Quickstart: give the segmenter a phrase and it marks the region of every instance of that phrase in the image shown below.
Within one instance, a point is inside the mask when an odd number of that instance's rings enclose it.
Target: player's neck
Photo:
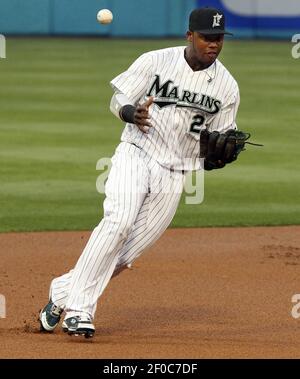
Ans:
[[[191,50],[188,46],[184,51],[184,57],[186,61],[193,71],[197,71],[204,70],[210,66],[210,64],[206,64],[199,61],[193,54]]]

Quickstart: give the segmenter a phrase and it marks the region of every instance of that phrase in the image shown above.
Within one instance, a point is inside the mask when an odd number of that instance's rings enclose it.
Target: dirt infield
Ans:
[[[300,320],[291,316],[293,294],[300,293],[300,226],[283,227],[174,229],[168,230],[160,240],[135,263],[132,270],[128,270],[112,280],[99,302],[95,321],[97,332],[93,340],[67,336],[59,329],[50,335],[40,334],[36,319],[38,311],[47,301],[48,287],[51,279],[71,268],[75,263],[90,234],[86,232],[13,233],[0,235],[0,293],[6,297],[7,313],[5,319],[0,319],[0,358],[181,358],[252,357],[300,357]]]

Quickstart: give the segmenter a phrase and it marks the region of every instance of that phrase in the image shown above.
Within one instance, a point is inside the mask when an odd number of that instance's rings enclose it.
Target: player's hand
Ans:
[[[134,122],[137,126],[142,132],[147,133],[149,132],[149,128],[153,125],[150,123],[149,108],[152,104],[154,100],[154,98],[153,97],[149,97],[149,98],[146,102],[141,105],[137,105],[134,115]]]

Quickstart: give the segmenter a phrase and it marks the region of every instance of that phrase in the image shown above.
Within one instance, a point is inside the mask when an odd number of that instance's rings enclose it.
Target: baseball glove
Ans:
[[[200,138],[200,158],[204,158],[204,170],[210,170],[223,168],[226,164],[230,163],[236,160],[241,151],[245,150],[245,144],[247,143],[252,145],[261,146],[263,145],[255,144],[250,142],[246,142],[250,137],[250,133],[246,133],[242,131],[231,129],[224,133],[220,133],[216,131],[210,132],[206,129],[201,131]]]

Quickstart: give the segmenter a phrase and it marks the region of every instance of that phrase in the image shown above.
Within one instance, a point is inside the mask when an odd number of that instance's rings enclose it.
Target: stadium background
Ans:
[[[291,296],[299,291],[299,227],[300,215],[299,192],[299,118],[300,59],[292,58],[292,35],[300,32],[300,3],[295,1],[255,0],[244,1],[138,0],[0,0],[0,33],[6,36],[6,59],[0,59],[0,232],[0,293],[5,294],[8,306],[8,318],[0,321],[0,331],[5,343],[0,348],[0,357],[55,357],[59,356],[88,357],[108,356],[119,357],[126,351],[129,357],[270,356],[299,356],[300,347],[294,319],[290,317]],[[184,196],[171,226],[186,228],[169,230],[152,251],[137,263],[138,268],[114,281],[102,301],[97,325],[101,326],[97,346],[64,347],[64,336],[60,333],[50,338],[36,333],[36,310],[45,302],[50,279],[74,266],[90,232],[101,218],[103,196],[96,191],[96,181],[100,173],[95,167],[99,158],[111,157],[119,141],[122,125],[108,110],[112,92],[108,81],[126,68],[143,52],[183,44],[189,11],[199,5],[214,5],[226,10],[229,28],[235,33],[234,38],[227,38],[220,59],[236,78],[241,89],[241,104],[238,116],[239,129],[251,132],[253,141],[265,144],[263,148],[248,147],[236,162],[222,170],[205,174],[205,201],[197,206],[185,205]],[[102,8],[110,8],[114,14],[114,22],[106,27],[96,22],[96,12]],[[223,228],[227,226],[258,226],[269,226],[265,228]],[[48,233],[4,233],[4,232],[52,231]],[[101,350],[101,337],[106,341],[105,349]],[[56,230],[69,230],[69,233],[55,234]],[[119,298],[127,300],[120,310]]]
[[[132,0],[128,1],[114,0],[89,0],[85,2],[80,0],[0,0],[0,24],[2,33],[17,34],[31,34],[54,35],[68,34],[81,35],[97,35],[119,37],[180,37],[185,33],[187,16],[194,7],[210,5],[223,10],[226,14],[228,27],[232,29],[236,37],[245,37],[252,38],[263,37],[288,38],[299,31],[300,17],[300,6],[298,2],[293,0],[282,1],[278,0],[246,0],[242,1],[234,0],[212,0],[208,1],[198,0],[154,0],[150,2],[143,0]],[[101,8],[109,8],[117,16],[111,25],[99,27],[95,22],[95,14]]]
[[[195,1],[144,1],[90,0],[86,2],[78,0],[0,0],[0,32],[7,37],[7,59],[0,60],[1,98],[1,189],[1,231],[25,230],[91,229],[102,215],[102,196],[96,192],[95,183],[100,173],[95,170],[98,158],[111,156],[119,140],[121,124],[109,111],[111,92],[109,80],[129,66],[132,61],[144,51],[183,44],[183,38],[187,25],[187,17],[191,9],[207,2]],[[227,0],[222,2],[214,0],[209,3],[220,7],[228,13],[229,28],[235,32],[235,39],[227,38],[221,59],[230,69],[240,85],[242,102],[238,118],[239,128],[251,132],[255,141],[265,144],[263,149],[249,147],[239,162],[219,172],[205,175],[205,202],[198,208],[181,205],[173,222],[172,226],[274,225],[299,223],[299,209],[297,190],[299,183],[299,171],[295,171],[299,155],[296,136],[299,116],[298,98],[299,78],[299,61],[291,56],[291,35],[286,42],[238,39],[239,36],[258,36],[265,30],[266,35],[285,37],[289,31],[294,33],[299,22],[300,6],[288,1],[285,8],[286,17],[280,18],[276,15],[282,11],[281,1],[273,1],[269,11],[276,17],[264,14],[267,1],[243,1],[243,12],[239,1]],[[108,26],[97,24],[95,14],[103,7],[111,8],[115,16],[113,23]],[[159,38],[142,40],[143,36],[151,37],[172,36],[172,40]],[[51,38],[30,38],[28,34],[53,36]],[[58,38],[55,34],[72,36],[73,38]],[[235,2],[237,13],[231,12]],[[264,9],[260,10],[259,4],[264,4]],[[138,38],[126,40],[125,36]],[[20,38],[23,33],[28,37]],[[91,33],[95,38],[88,38]]]

